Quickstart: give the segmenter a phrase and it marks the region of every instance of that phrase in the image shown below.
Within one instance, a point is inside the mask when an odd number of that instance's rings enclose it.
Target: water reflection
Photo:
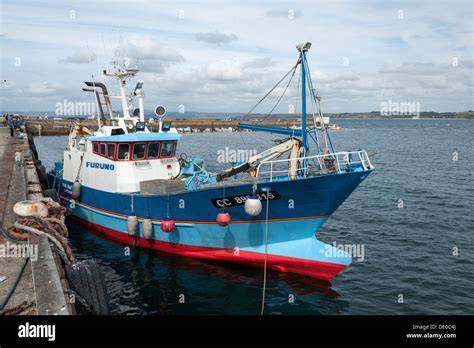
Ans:
[[[71,242],[78,259],[92,257],[100,263],[104,270],[112,301],[112,312],[118,314],[258,314],[262,296],[263,270],[256,267],[214,261],[194,259],[156,251],[127,246],[106,239],[70,222]],[[301,314],[302,308],[304,313],[321,314],[330,314],[342,313],[347,302],[339,300],[339,295],[332,287],[331,283],[293,274],[287,274],[269,270],[267,280],[266,305],[266,313]],[[290,302],[290,294],[295,300]]]

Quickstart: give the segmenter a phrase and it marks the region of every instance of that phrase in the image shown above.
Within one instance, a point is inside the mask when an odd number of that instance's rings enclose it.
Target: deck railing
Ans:
[[[267,161],[262,161],[257,168],[257,177],[269,179],[270,182],[276,177],[286,176],[291,179],[299,177],[304,177],[332,173],[339,173],[352,171],[358,168],[365,170],[374,169],[367,154],[363,149],[358,151],[344,152],[340,152],[321,155],[316,155],[298,158],[298,160],[286,159]]]

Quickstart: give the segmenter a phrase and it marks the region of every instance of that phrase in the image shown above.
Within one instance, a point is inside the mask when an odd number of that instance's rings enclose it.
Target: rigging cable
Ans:
[[[295,112],[297,112],[298,108],[299,95],[300,91],[301,77],[302,71],[300,68],[298,77],[297,94],[296,99]]]
[[[331,148],[331,151],[334,152],[334,148],[333,148],[331,139],[330,138],[329,133],[327,129],[324,124],[324,121],[322,113],[321,104],[320,100],[314,95],[314,91],[311,76],[308,65],[307,61],[306,60],[302,63],[307,67],[308,74],[309,80],[308,78],[309,87],[311,91],[311,95],[315,98],[317,103],[322,131],[323,135],[323,140],[325,140],[325,144],[324,144],[326,148],[325,152],[327,148],[327,141],[328,141]]]
[[[285,94],[288,88],[292,81],[296,71],[296,65],[295,67],[289,81],[288,82],[283,92],[279,98],[276,103],[273,107],[268,114],[259,121],[256,123],[258,124],[262,122],[268,118],[279,104],[281,100]]]
[[[309,67],[307,67],[308,75],[308,88],[310,88],[311,89],[310,94],[311,98],[311,110],[313,121],[313,132],[308,132],[311,137],[315,142],[318,149],[318,153],[323,151],[322,150],[320,146],[318,134],[317,129],[317,124],[315,114],[315,108],[317,105],[317,103],[315,107],[316,97],[317,98],[314,94],[314,92],[312,88],[311,77],[309,71]],[[314,138],[312,134],[314,132]]]
[[[297,67],[300,63],[300,59],[299,57],[297,63],[278,81],[264,96],[241,118],[244,119],[247,117],[272,93],[281,82],[285,80],[290,73],[292,73],[292,76],[283,93],[278,100],[276,104],[272,109],[269,114],[268,114],[261,120],[256,123],[258,124],[260,123],[264,120],[269,117],[281,100],[289,86],[292,80],[295,73]],[[247,146],[247,144],[244,138],[241,133],[242,132],[238,132],[244,145]]]
[[[285,80],[288,75],[293,72],[293,76],[295,72],[298,65],[299,63],[300,65],[300,60],[299,58],[297,62],[275,85],[253,106],[247,114],[242,117],[244,118],[250,115],[253,110],[258,107],[261,103],[265,99],[272,93],[281,82]]]

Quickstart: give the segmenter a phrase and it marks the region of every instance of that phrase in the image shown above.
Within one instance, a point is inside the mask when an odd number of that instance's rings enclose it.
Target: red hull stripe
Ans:
[[[137,236],[133,237],[126,233],[117,231],[71,215],[70,217],[77,221],[86,227],[97,232],[105,237],[125,244],[132,245],[190,257],[204,259],[238,263],[262,267],[264,262],[264,253],[239,250],[238,254],[232,249],[216,248],[177,244],[163,241],[149,240]],[[296,273],[314,278],[325,280],[330,280],[347,267],[344,265],[331,263],[297,258],[278,255],[267,254],[267,267],[282,272]]]
[[[283,218],[269,219],[270,222],[284,221],[297,220],[314,219],[327,218],[331,216],[331,213],[326,215],[318,216],[306,216],[290,218]],[[128,215],[120,213],[99,208],[85,203],[80,202],[78,203],[89,208],[109,214],[124,217]],[[216,221],[212,220],[174,220],[178,223],[184,223],[205,224],[216,224]],[[232,223],[246,223],[263,222],[267,221],[264,219],[260,219],[258,220],[232,220]],[[161,219],[152,219],[150,220],[159,222],[164,221]],[[145,217],[137,216],[138,220],[143,220]],[[62,199],[68,200],[68,198],[61,196]]]

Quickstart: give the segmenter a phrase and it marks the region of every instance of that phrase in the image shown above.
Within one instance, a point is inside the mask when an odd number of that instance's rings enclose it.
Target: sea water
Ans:
[[[330,134],[336,151],[366,149],[376,169],[320,229],[317,238],[331,245],[354,246],[354,252],[365,255],[355,255],[353,264],[329,283],[297,275],[269,271],[266,289],[266,314],[474,314],[474,179],[474,121],[445,119],[415,120],[334,120],[343,128]],[[264,269],[199,260],[159,252],[132,248],[128,255],[123,245],[104,239],[70,222],[70,242],[77,260],[93,258],[103,267],[114,314],[260,314]],[[239,133],[199,133],[185,134],[179,144],[177,153],[186,152],[190,157],[199,156],[206,160],[208,171],[218,171],[227,168],[230,164],[222,163],[222,154],[240,154],[232,151],[247,150],[249,154],[271,147],[279,136],[265,133],[243,132]],[[56,160],[60,160],[68,137],[43,137],[35,139],[41,160],[50,168]]]

